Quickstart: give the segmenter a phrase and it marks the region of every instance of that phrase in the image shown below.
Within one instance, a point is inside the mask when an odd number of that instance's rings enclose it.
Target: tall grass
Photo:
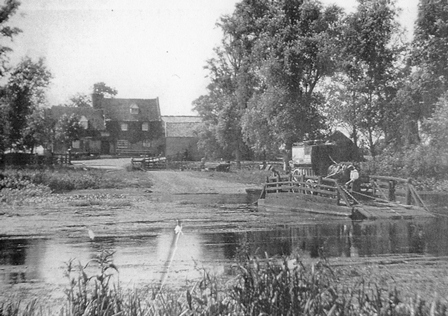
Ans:
[[[425,300],[424,298],[406,296],[393,289],[383,288],[379,283],[369,282],[363,276],[353,279],[348,283],[340,279],[340,274],[329,266],[325,260],[306,266],[299,260],[278,260],[270,258],[252,258],[248,256],[237,265],[237,278],[227,283],[203,270],[203,277],[186,290],[169,289],[160,292],[154,287],[147,290],[124,291],[116,281],[112,282],[112,278],[119,273],[112,260],[113,254],[103,251],[98,257],[84,265],[74,264],[74,260],[68,261],[66,274],[68,282],[65,305],[59,308],[57,314],[63,316],[94,315],[98,316],[127,315],[320,315],[324,316],[339,315],[413,315],[417,316],[430,315],[448,315],[448,303],[440,299]],[[44,307],[43,302],[34,300],[27,304],[19,302],[0,302],[0,316],[36,316],[49,315],[50,311]],[[88,275],[89,266],[94,266],[97,272]]]
[[[4,178],[0,182],[0,189],[8,188],[21,190],[26,188],[31,185],[38,186],[44,186],[48,188],[53,192],[61,192],[74,190],[91,189],[97,189],[139,187],[150,187],[152,184],[148,176],[143,173],[133,172],[129,172],[125,170],[116,170],[112,171],[108,170],[90,169],[80,169],[62,168],[42,169],[7,169],[1,172]]]

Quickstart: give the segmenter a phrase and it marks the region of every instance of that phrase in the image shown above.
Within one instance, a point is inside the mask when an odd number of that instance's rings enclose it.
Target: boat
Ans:
[[[293,211],[312,213],[331,216],[348,217],[354,220],[377,219],[409,219],[429,217],[434,217],[421,198],[413,185],[412,180],[385,176],[368,176],[350,183],[341,183],[336,179],[326,177],[303,174],[299,175],[278,175],[267,177],[266,182],[263,186],[258,202],[259,209],[270,210],[281,208]]]

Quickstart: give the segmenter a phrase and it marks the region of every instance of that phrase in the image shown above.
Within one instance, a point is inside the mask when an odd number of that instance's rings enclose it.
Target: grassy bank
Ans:
[[[33,197],[44,197],[54,193],[60,193],[74,190],[95,189],[118,189],[138,187],[151,187],[152,184],[147,174],[142,172],[131,172],[123,170],[79,169],[60,167],[61,168],[41,169],[43,168],[35,169],[31,168],[25,169],[15,169],[9,168],[0,172],[0,202],[8,203]]]
[[[59,306],[48,307],[48,303],[36,299],[28,303],[11,300],[0,303],[0,314],[5,316],[34,315],[38,316],[51,314],[68,315],[232,315],[421,315],[446,315],[448,308],[447,301],[440,299],[430,299],[413,295],[411,292],[402,293],[367,274],[364,270],[351,268],[350,276],[343,270],[333,268],[324,260],[308,265],[303,264],[300,260],[258,258],[242,255],[235,266],[236,276],[231,282],[225,282],[204,271],[202,279],[196,282],[187,289],[160,289],[156,283],[143,290],[123,290],[117,281],[112,280],[119,272],[119,267],[114,266],[112,253],[102,252],[93,260],[86,264],[75,264],[71,260],[66,267],[67,286],[65,290],[65,301]],[[95,265],[97,273],[90,275],[85,271],[89,265]]]

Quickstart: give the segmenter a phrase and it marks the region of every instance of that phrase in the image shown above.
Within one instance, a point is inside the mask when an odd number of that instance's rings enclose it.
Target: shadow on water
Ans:
[[[430,256],[448,256],[448,218],[424,221],[412,221],[408,220],[359,222],[337,221],[279,227],[263,231],[201,233],[188,231],[188,226],[184,228],[183,234],[179,239],[177,250],[170,268],[171,274],[169,282],[181,283],[200,276],[202,267],[216,273],[227,273],[238,252],[242,249],[261,255],[278,256],[299,254],[303,257],[315,258],[321,255],[328,257],[363,257],[398,254],[414,254]],[[59,285],[67,282],[64,278],[64,263],[73,257],[85,264],[103,249],[115,251],[114,262],[119,268],[121,281],[129,284],[146,283],[160,279],[174,233],[170,230],[161,230],[152,235],[136,237],[124,237],[100,236],[91,241],[88,237],[65,239],[29,239],[0,236],[0,283],[7,284],[34,282],[43,282]]]

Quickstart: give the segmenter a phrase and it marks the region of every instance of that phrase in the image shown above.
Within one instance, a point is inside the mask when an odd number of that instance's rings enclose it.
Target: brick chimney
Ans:
[[[92,105],[94,109],[102,109],[102,101],[104,98],[105,97],[101,94],[94,94],[96,93],[92,94]]]

